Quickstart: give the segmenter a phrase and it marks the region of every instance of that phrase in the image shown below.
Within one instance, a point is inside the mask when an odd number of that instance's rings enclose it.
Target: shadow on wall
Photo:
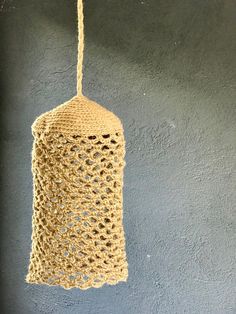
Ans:
[[[213,1],[199,1],[194,3],[187,1],[159,1],[153,0],[133,1],[132,6],[129,0],[122,1],[92,0],[85,2],[85,36],[87,43],[92,42],[98,47],[103,47],[108,55],[116,53],[124,56],[128,63],[135,64],[141,67],[141,71],[153,78],[163,75],[180,83],[187,80],[188,84],[198,88],[204,87],[206,83],[212,85],[210,81],[214,79],[216,85],[224,83],[225,78],[232,80],[235,75],[232,71],[236,64],[232,51],[236,51],[236,44],[233,38],[234,33],[230,30],[234,28],[234,20],[236,8],[233,2]],[[54,0],[47,4],[46,14],[48,19],[53,20],[58,24],[76,34],[76,1],[68,2],[68,12],[57,11],[57,2]],[[74,16],[74,22],[66,16]]]

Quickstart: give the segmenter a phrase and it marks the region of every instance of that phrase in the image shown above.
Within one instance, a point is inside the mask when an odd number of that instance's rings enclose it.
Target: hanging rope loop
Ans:
[[[78,57],[77,64],[77,95],[82,95],[82,89],[83,69],[83,62],[84,42],[84,24],[83,5],[83,0],[78,0],[77,4],[78,20],[78,54],[77,59]]]

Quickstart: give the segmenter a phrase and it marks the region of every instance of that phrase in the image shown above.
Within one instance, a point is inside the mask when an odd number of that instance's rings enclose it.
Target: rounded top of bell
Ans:
[[[82,135],[105,134],[112,132],[121,132],[123,129],[120,119],[114,114],[100,105],[84,96],[75,96],[75,97],[51,110],[39,116],[34,122],[32,126],[32,130],[33,134],[47,134],[52,132],[73,135]]]

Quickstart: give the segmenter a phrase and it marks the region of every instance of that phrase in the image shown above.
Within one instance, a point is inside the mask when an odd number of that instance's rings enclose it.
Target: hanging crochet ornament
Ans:
[[[34,138],[32,157],[32,169],[34,186],[32,248],[28,273],[26,278],[27,282],[37,284],[58,285],[68,289],[75,287],[86,289],[92,287],[101,287],[104,283],[115,284],[120,281],[126,281],[128,273],[125,249],[125,242],[123,226],[122,195],[125,144],[122,125],[119,119],[112,113],[93,101],[82,95],[82,69],[84,42],[83,7],[82,0],[78,0],[78,20],[79,36],[77,78],[77,96],[63,104],[37,118],[32,127],[32,131]]]

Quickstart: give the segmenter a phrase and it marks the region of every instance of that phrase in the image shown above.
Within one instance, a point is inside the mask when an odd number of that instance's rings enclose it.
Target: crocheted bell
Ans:
[[[125,144],[122,125],[119,119],[111,112],[80,94],[70,100],[37,118],[32,127],[34,139],[32,158],[32,166],[34,189],[34,202],[32,244],[32,248],[29,269],[26,279],[28,283],[59,285],[67,289],[77,287],[84,289],[91,287],[101,287],[104,283],[115,284],[120,281],[126,281],[128,274],[125,247],[125,242],[123,226],[122,195]],[[80,0],[78,9],[82,10],[82,4]]]

